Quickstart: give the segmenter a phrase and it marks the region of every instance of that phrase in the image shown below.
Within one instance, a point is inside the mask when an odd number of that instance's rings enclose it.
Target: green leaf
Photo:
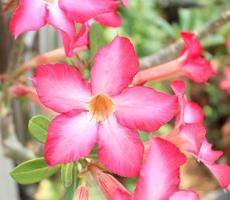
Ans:
[[[64,186],[66,188],[71,187],[69,186],[74,185],[75,181],[76,181],[75,164],[74,162],[70,163],[69,163],[62,165],[61,170],[61,179]]]
[[[61,166],[53,167],[55,168],[50,168],[45,161],[44,158],[38,158],[36,159],[30,160],[20,164],[10,173],[11,177],[17,182],[21,184],[30,184],[35,183],[41,181],[41,180],[51,176],[51,175],[55,174],[60,167]]]
[[[28,128],[33,138],[42,143],[45,143],[46,139],[48,126],[50,122],[50,120],[44,116],[39,115],[32,117],[29,121]]]
[[[91,26],[89,35],[90,39],[90,58],[92,62],[94,56],[98,50],[106,44],[106,42],[103,35],[103,27],[99,24],[94,23],[92,26]]]

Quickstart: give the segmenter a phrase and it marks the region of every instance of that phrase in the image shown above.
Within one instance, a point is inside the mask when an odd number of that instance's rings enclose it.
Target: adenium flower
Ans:
[[[186,158],[179,150],[175,145],[167,141],[160,138],[152,138],[150,146],[151,146],[146,159],[141,169],[139,178],[133,195],[130,194],[122,190],[118,189],[114,196],[113,200],[175,200],[198,200],[199,198],[197,194],[191,191],[179,190],[180,176],[179,178],[180,171],[180,167],[186,162]]]
[[[149,132],[154,131],[167,122],[174,116],[177,108],[177,98],[174,96],[170,96],[147,87],[128,87],[137,71],[139,63],[132,44],[127,38],[120,37],[116,37],[112,42],[103,48],[95,55],[93,65],[91,71],[91,79],[90,84],[82,78],[81,74],[75,69],[64,64],[38,66],[36,70],[33,81],[39,97],[42,103],[49,108],[60,114],[53,120],[49,126],[47,139],[45,145],[45,158],[51,167],[59,163],[66,163],[77,160],[88,155],[95,144],[98,144],[99,161],[104,164],[106,168],[119,175],[129,177],[137,176],[141,165],[143,154],[143,145],[136,131],[138,129]]]
[[[65,47],[66,55],[72,56],[73,52],[72,53],[73,49],[80,46],[87,45],[88,39],[87,37],[88,27],[86,24],[82,23],[80,30],[76,33],[75,22],[76,21],[79,22],[84,19],[85,21],[98,15],[108,12],[112,12],[117,8],[115,1],[111,0],[80,0],[76,1],[64,0],[38,0],[34,1],[28,0],[19,0],[19,4],[12,16],[10,23],[10,30],[16,38],[22,33],[29,31],[34,31],[39,29],[47,24],[51,25],[61,33],[61,35],[64,47]],[[71,14],[73,9],[75,9],[74,15],[76,19],[75,21],[71,19],[69,18],[69,14]]]
[[[196,82],[201,83],[207,82],[209,78],[213,76],[215,72],[209,61],[202,57],[202,48],[199,41],[193,33],[181,32],[181,36],[184,42],[185,47],[182,50],[178,58],[170,62],[148,69],[142,71],[138,73],[135,77],[133,81],[134,85],[138,85],[142,84],[146,82],[161,80],[172,78],[180,76],[184,76],[191,80]]]
[[[190,109],[186,108],[189,101],[186,98],[184,93],[185,85],[183,81],[175,81],[171,84],[174,91],[178,96],[181,108],[176,123],[174,130],[164,137],[164,138],[173,143],[180,148],[180,150],[184,152],[189,153],[195,157],[199,161],[203,163],[213,174],[215,176],[221,187],[224,190],[229,186],[230,182],[230,167],[224,164],[217,164],[216,161],[222,156],[223,152],[221,151],[212,150],[212,145],[208,143],[208,142],[205,136],[206,135],[206,131],[203,125],[203,117],[204,115],[201,108],[197,104],[193,103],[193,106],[190,106]]]
[[[224,70],[224,78],[220,83],[220,87],[223,91],[224,89],[229,95],[230,93],[230,67],[226,68]]]

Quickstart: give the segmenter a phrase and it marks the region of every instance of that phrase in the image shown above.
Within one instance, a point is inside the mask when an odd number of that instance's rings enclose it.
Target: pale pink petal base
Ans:
[[[46,18],[48,23],[56,29],[60,31],[62,38],[62,39],[66,53],[67,56],[72,56],[73,54],[74,43],[76,39],[76,34],[75,23],[69,19],[63,10],[61,10],[58,4],[58,3],[47,4],[48,12],[47,16]]]
[[[97,136],[98,126],[96,120],[92,118],[89,114],[85,112],[80,112],[82,113],[72,111],[71,113],[68,113],[57,116],[51,123],[49,126],[47,139],[45,145],[45,158],[48,164],[51,166],[62,163],[66,163],[78,160],[82,157],[87,156],[97,141]]]
[[[112,117],[105,121],[100,125],[98,135],[99,133],[99,141],[98,143],[99,147],[98,152],[99,156],[99,160],[103,163],[106,168],[117,174],[121,176],[128,177],[134,177],[138,175],[140,169],[143,156],[144,147],[137,133],[133,130],[124,127],[118,124],[115,117]]]

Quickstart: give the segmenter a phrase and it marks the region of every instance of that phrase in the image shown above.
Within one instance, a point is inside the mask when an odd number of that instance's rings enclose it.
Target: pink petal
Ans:
[[[128,7],[129,2],[127,1],[129,0],[121,0],[121,2],[122,2],[124,6]]]
[[[194,123],[203,123],[204,119],[204,114],[202,108],[196,103],[191,101],[187,101],[185,105],[184,112],[184,122],[187,123],[191,124]]]
[[[103,48],[95,55],[94,62],[91,72],[91,78],[92,90],[94,94],[100,93],[104,93],[110,95],[117,95],[125,88],[130,84],[135,74],[137,73],[139,64],[138,59],[133,46],[129,39],[122,37],[117,36],[111,43]]]
[[[168,200],[170,196],[176,192],[180,181],[179,174],[179,169],[181,165],[185,163],[186,158],[179,150],[176,146],[169,142],[165,140],[158,138],[153,138],[151,147],[149,153],[145,162],[142,167],[140,175],[135,192],[134,196],[134,200],[152,200],[154,197],[154,200]]]
[[[98,17],[93,18],[98,22],[105,26],[117,27],[121,26],[122,22],[118,14],[116,13],[118,12],[109,12],[111,13],[107,13],[96,16]]]
[[[42,103],[46,106],[54,110],[55,111],[60,113],[69,111],[73,109],[84,109],[85,103],[88,102],[91,95],[90,90],[87,84],[83,79],[80,73],[75,69],[65,64],[53,64],[55,65],[49,64],[51,65],[46,65],[40,66],[36,68],[36,72],[33,78],[33,81],[39,97]]]
[[[185,44],[185,48],[181,51],[179,59],[183,59],[184,64],[182,67],[185,76],[186,76],[190,79],[196,82],[203,83],[203,82],[207,82],[209,78],[213,76],[215,72],[211,65],[209,61],[201,57],[202,55],[202,49],[201,45],[199,41],[193,33],[187,33],[183,32],[184,33],[181,33],[182,40],[183,39]]]
[[[47,5],[48,9],[47,22],[55,28],[61,32],[63,42],[66,53],[66,55],[71,56],[73,55],[73,46],[76,39],[76,33],[75,24],[73,20],[72,22],[60,8],[58,4],[59,3],[52,3]]]
[[[223,154],[223,152],[221,151],[212,150],[212,144],[208,143],[209,142],[205,139],[202,144],[202,145],[200,149],[200,151],[197,157],[198,159],[199,160],[203,162],[204,163],[208,164],[212,164],[220,158]]]
[[[184,95],[186,86],[184,81],[179,80],[175,80],[177,81],[173,81],[171,84],[171,87],[176,95],[178,96],[182,96]]]
[[[115,117],[111,117],[106,121],[103,122],[99,128],[99,160],[104,164],[106,168],[117,174],[121,176],[128,177],[133,177],[138,175],[140,169],[143,156],[144,147],[138,135],[135,131],[126,128],[118,124]]]
[[[206,164],[206,165],[212,173],[215,176],[221,187],[221,188],[225,190],[230,184],[230,167],[228,165],[222,164],[215,164],[209,165],[211,164]]]
[[[59,0],[59,4],[61,8],[65,11],[72,20],[83,23],[87,21],[92,18],[96,17],[97,15],[105,13],[112,12],[117,9],[117,3],[113,0],[67,0]]]
[[[187,63],[184,64],[182,68],[184,72],[185,76],[186,76],[190,79],[196,82],[201,83],[207,82],[209,78],[215,75],[215,72],[209,61],[203,58],[199,57],[200,58],[190,59],[192,60],[187,60]]]
[[[114,200],[132,200],[132,196],[128,193],[124,191],[118,189],[115,194],[113,198],[111,199]]]
[[[114,97],[113,100],[115,102],[116,110],[115,115],[117,116],[119,123],[127,127],[137,129],[143,130],[148,132],[156,130],[161,126],[169,121],[175,114],[177,110],[177,97],[173,96],[170,96],[147,87],[134,87],[132,88],[128,88],[119,95]]]
[[[12,15],[9,27],[10,27],[10,31],[14,34],[15,37],[18,37],[21,33],[29,31],[34,31],[39,29],[46,24],[46,10],[44,0],[38,0],[34,1],[28,0],[20,0],[18,6]]]
[[[74,48],[82,47],[83,46],[88,46],[89,42],[89,27],[87,23],[83,24],[82,24],[78,33],[77,34],[76,40],[74,44]]]
[[[185,32],[181,32],[181,36],[184,41],[185,47],[182,51],[182,52],[186,52],[187,56],[191,58],[193,58],[201,55],[202,53],[202,47],[199,41],[194,34],[194,33]]]
[[[179,133],[180,137],[185,141],[186,141],[185,143],[181,144],[180,148],[184,150],[182,151],[185,151],[193,154],[196,155],[199,153],[201,146],[205,138],[206,131],[203,125],[197,124],[189,124],[182,126],[182,127]]]
[[[62,163],[66,163],[78,160],[80,158],[88,155],[93,147],[96,143],[97,137],[97,132],[98,128],[96,120],[92,116],[85,112],[78,112],[75,111],[63,114],[58,116],[53,120],[49,126],[47,139],[45,145],[45,158],[48,164],[51,166]]]
[[[192,191],[187,191],[183,190],[185,191],[180,191],[176,192],[171,196],[169,200],[199,200],[199,198],[198,194]]]

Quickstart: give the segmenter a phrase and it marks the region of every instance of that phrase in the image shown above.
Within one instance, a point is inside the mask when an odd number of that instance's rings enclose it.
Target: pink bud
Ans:
[[[30,88],[24,85],[20,84],[16,85],[15,85],[10,88],[10,93],[17,97],[24,96],[25,96],[30,92]]]
[[[78,186],[78,187],[75,194],[75,200],[88,200],[89,198],[88,187],[84,185],[82,185]]]
[[[111,200],[118,189],[121,191],[123,191],[128,192],[124,186],[117,180],[111,175],[103,172],[101,169],[94,165],[91,165],[90,168],[90,170],[100,189],[106,198],[106,199]]]

